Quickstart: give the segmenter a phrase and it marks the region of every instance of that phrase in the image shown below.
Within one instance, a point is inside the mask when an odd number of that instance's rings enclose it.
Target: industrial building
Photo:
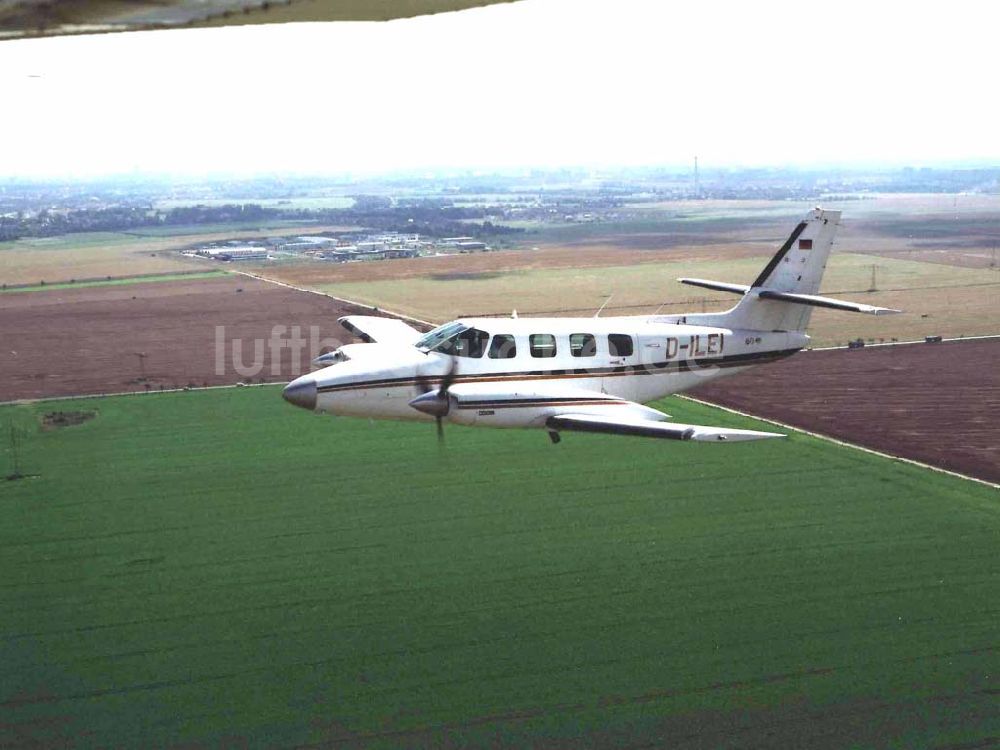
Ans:
[[[338,245],[338,240],[334,238],[322,236],[300,236],[291,241],[276,244],[275,249],[280,252],[288,252],[295,253],[319,250]]]
[[[245,246],[235,246],[204,248],[197,250],[195,254],[209,259],[221,261],[238,261],[267,260],[269,256],[266,248],[259,246]]]

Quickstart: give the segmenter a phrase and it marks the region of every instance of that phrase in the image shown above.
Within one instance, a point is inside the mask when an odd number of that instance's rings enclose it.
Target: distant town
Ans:
[[[185,251],[185,255],[223,262],[306,259],[337,262],[381,260],[400,258],[411,258],[442,253],[465,253],[490,251],[492,247],[470,236],[449,237],[437,239],[426,238],[417,233],[407,234],[388,232],[376,234],[347,234],[339,236],[316,235],[288,237],[272,237],[265,240],[249,242],[235,240],[218,243],[211,243]]]
[[[699,168],[695,161],[689,169],[641,168],[611,170],[561,169],[495,173],[457,173],[389,176],[381,178],[315,177],[192,180],[140,175],[78,182],[0,178],[0,242],[80,233],[111,232],[151,236],[191,233],[190,228],[205,228],[206,232],[232,229],[261,231],[261,240],[225,248],[211,246],[190,249],[210,258],[237,260],[263,254],[275,258],[306,254],[332,261],[403,257],[436,252],[477,251],[520,243],[540,226],[632,221],[641,215],[643,206],[693,200],[843,201],[863,200],[879,193],[1000,193],[1000,167],[951,168],[923,167],[871,170],[829,168],[809,170]],[[310,225],[324,228],[315,236],[301,229]],[[298,230],[288,237],[280,231],[283,226]],[[344,232],[326,232],[330,226],[344,227]]]

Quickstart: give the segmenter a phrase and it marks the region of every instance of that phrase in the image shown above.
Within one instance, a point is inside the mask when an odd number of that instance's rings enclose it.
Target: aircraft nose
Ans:
[[[316,380],[312,377],[307,375],[298,378],[289,383],[284,389],[282,394],[284,399],[295,406],[310,410],[315,410],[317,401],[317,387]]]

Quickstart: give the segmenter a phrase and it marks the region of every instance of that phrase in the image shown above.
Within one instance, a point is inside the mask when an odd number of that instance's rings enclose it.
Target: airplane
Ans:
[[[354,0],[58,0],[0,0],[0,40],[38,37],[127,31],[134,32],[178,28],[196,28],[271,23],[311,22],[382,21],[479,7],[511,0],[383,0],[379,2],[358,2]]]
[[[294,405],[320,413],[384,419],[435,420],[440,440],[444,422],[487,427],[544,429],[555,444],[564,432],[588,432],[706,442],[733,442],[785,437],[779,433],[675,423],[665,414],[643,404],[753,366],[785,358],[804,348],[811,341],[806,331],[814,307],[878,315],[900,311],[816,295],[842,213],[816,207],[795,228],[750,286],[693,278],[678,279],[684,284],[741,295],[735,306],[725,312],[578,318],[524,318],[512,317],[459,318],[423,334],[398,319],[354,315],[341,318],[339,323],[366,342],[346,345],[314,361],[321,369],[293,380],[283,389],[283,397]]]

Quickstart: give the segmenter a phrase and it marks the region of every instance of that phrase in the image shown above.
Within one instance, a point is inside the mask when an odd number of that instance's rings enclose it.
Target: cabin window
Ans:
[[[530,352],[532,357],[539,358],[551,358],[556,356],[556,344],[555,337],[550,334],[532,334],[529,336]]]
[[[612,357],[627,357],[632,355],[634,350],[633,341],[631,336],[623,334],[609,334],[608,338],[609,352]]]
[[[516,343],[513,335],[501,334],[497,334],[492,339],[489,350],[489,357],[496,359],[507,359],[516,357]]]
[[[592,334],[582,333],[573,333],[569,338],[571,354],[575,357],[591,357],[596,356],[596,339]]]
[[[460,356],[476,358],[480,358],[484,355],[489,337],[487,332],[471,328],[457,335],[454,340],[454,352],[455,356]]]

